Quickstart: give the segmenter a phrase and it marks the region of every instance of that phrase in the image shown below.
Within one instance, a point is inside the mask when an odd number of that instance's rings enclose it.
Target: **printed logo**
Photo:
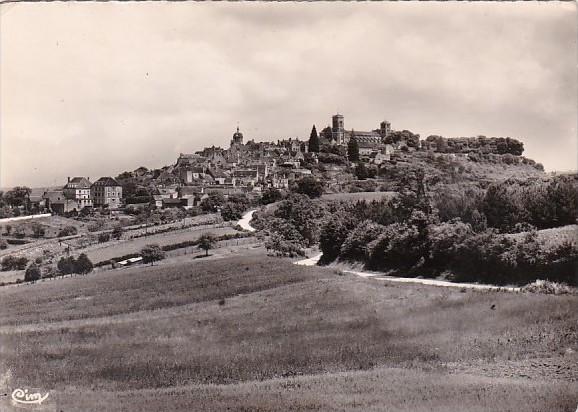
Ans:
[[[17,404],[32,405],[40,405],[48,398],[49,394],[47,391],[43,396],[41,392],[31,392],[27,389],[23,389],[17,388],[12,392],[11,397],[12,401]]]

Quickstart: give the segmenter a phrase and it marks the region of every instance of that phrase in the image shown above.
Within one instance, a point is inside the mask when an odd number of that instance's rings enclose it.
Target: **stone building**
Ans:
[[[91,185],[91,195],[94,207],[107,207],[110,209],[117,209],[121,207],[122,203],[122,187],[113,177],[102,177]]]
[[[69,176],[67,184],[63,188],[63,192],[65,197],[70,200],[74,200],[77,204],[77,210],[81,210],[85,207],[92,207],[93,203],[91,195],[91,184],[88,178],[82,177],[75,177],[71,179]]]
[[[378,144],[384,143],[386,138],[391,132],[391,123],[385,120],[380,123],[380,128],[370,131],[355,131],[353,130],[349,131],[345,130],[344,121],[344,116],[340,114],[337,114],[332,117],[332,137],[335,142],[340,145],[347,145],[349,141],[354,136],[358,142]]]

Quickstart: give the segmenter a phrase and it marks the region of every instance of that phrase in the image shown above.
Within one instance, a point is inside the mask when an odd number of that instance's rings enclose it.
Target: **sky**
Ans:
[[[432,134],[447,136],[507,136],[523,140],[526,149],[524,155],[544,164],[547,170],[577,170],[577,50],[576,3],[391,2],[299,3],[102,2],[54,3],[2,4],[0,10],[0,187],[63,185],[67,176],[107,177],[142,166],[156,168],[175,163],[179,153],[190,153],[212,145],[227,147],[238,123],[247,140],[264,141],[299,137],[306,140],[314,123],[320,131],[337,111],[345,116],[345,129],[368,130],[378,128],[381,120],[390,120],[393,129],[414,131],[424,138]]]

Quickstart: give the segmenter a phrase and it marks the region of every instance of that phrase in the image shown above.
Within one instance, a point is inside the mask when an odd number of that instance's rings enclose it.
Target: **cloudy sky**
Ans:
[[[67,176],[81,175],[95,178],[145,166],[159,167],[173,163],[180,152],[193,152],[209,145],[227,146],[238,121],[246,139],[265,140],[292,137],[307,138],[314,123],[320,130],[337,110],[345,115],[346,129],[370,130],[387,118],[395,129],[408,129],[425,137],[433,133],[448,136],[508,136],[524,140],[527,156],[543,163],[547,170],[577,169],[576,3],[331,3],[138,3],[54,3],[6,4],[1,6],[0,147],[0,186],[63,184]]]

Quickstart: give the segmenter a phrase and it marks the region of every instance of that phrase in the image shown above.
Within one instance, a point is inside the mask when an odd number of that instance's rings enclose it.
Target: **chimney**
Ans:
[[[70,177],[67,177],[67,180],[69,184],[70,182]]]

